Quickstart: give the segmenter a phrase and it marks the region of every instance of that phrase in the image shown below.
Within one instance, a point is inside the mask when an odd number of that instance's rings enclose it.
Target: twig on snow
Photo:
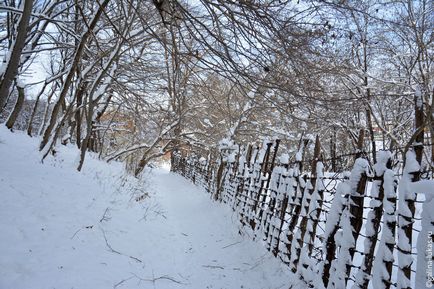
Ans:
[[[161,280],[166,280],[179,284],[186,285],[186,283],[184,283],[172,277],[167,275],[163,275],[158,277],[154,277],[149,279],[147,278],[143,278],[134,273],[131,273],[132,276],[131,276],[127,278],[123,279],[114,285],[113,288],[115,289],[119,286],[128,281],[134,278],[139,280],[139,283],[143,281],[146,282],[152,282],[155,288],[155,285],[156,281]]]
[[[202,267],[216,269],[220,269],[224,270],[224,267],[220,266],[212,265],[202,265]]]
[[[239,241],[234,243],[233,243],[223,247],[221,248],[224,249],[237,244],[241,243],[243,241]]]
[[[140,259],[133,256],[124,254],[112,248],[112,247],[109,243],[104,230],[101,228],[100,228],[103,234],[103,236],[105,240],[106,245],[111,252],[114,253],[124,256],[128,257],[138,262],[143,263]]]
[[[172,277],[167,275],[163,275],[158,277],[150,278],[152,279],[142,278],[137,275],[133,273],[132,274],[132,275],[141,281],[145,281],[154,283],[159,280],[168,280],[178,284],[186,284]]]
[[[105,210],[105,211],[102,217],[99,221],[100,223],[104,221],[109,221],[111,218],[108,216],[106,216],[109,210],[109,208],[108,206]]]
[[[78,229],[72,236],[73,237],[70,237],[71,240],[75,237],[78,232],[81,231],[82,228]]]
[[[135,276],[129,276],[131,277],[122,280],[115,284],[113,287],[115,289],[122,284],[127,281],[133,278],[135,278]]]
[[[70,238],[72,240],[78,233],[80,231],[83,229],[92,229],[93,227],[93,225],[87,225],[89,226],[85,226],[77,230]]]

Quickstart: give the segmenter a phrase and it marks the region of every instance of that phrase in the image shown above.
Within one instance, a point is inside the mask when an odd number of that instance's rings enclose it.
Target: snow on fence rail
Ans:
[[[434,185],[431,173],[425,175],[427,180],[419,181],[422,175],[420,164],[416,159],[415,148],[407,152],[402,176],[397,176],[392,167],[392,154],[386,150],[378,152],[377,162],[371,167],[363,152],[356,153],[352,171],[339,173],[325,172],[319,142],[317,137],[310,171],[304,170],[304,155],[309,140],[303,140],[293,162],[285,152],[278,156],[279,140],[264,142],[262,146],[249,145],[245,148],[233,144],[221,152],[202,157],[193,154],[186,156],[174,152],[171,169],[207,189],[213,199],[228,204],[238,216],[241,225],[240,232],[263,242],[267,250],[280,259],[306,284],[306,288],[372,288],[376,289],[403,288],[426,288],[431,280],[430,271],[425,271],[433,258],[429,249],[434,229]],[[415,246],[418,235],[424,238]],[[423,193],[428,201],[423,202]]]

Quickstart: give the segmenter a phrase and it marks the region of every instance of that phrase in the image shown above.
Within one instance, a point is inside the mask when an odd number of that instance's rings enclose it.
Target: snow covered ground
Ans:
[[[30,138],[19,132],[11,133],[1,126],[0,131],[0,285],[1,289],[122,288],[288,288],[291,280],[290,271],[264,249],[262,245],[238,235],[237,221],[226,206],[211,201],[206,193],[186,180],[163,169],[147,171],[140,180],[127,176],[119,163],[106,164],[92,156],[86,159],[84,170],[80,173],[75,170],[78,154],[76,147],[60,147],[56,157],[50,157],[42,164],[37,150],[38,140]]]

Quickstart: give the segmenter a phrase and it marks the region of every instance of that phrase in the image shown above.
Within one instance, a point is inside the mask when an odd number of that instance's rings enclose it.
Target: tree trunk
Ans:
[[[43,86],[37,96],[34,104],[30,118],[28,124],[27,129],[27,133],[31,138],[32,134],[33,126],[33,121],[37,111],[40,99],[40,98],[48,84],[46,81]]]
[[[80,159],[79,164],[77,170],[80,172],[84,163],[85,156],[88,146],[89,145],[92,132],[93,115],[94,107],[92,99],[90,99],[89,102],[89,106],[87,116],[86,135],[81,144],[80,153]]]
[[[18,95],[15,106],[6,123],[6,126],[8,129],[12,129],[22,107],[24,102],[25,97],[24,88],[19,84],[18,86],[17,84],[18,94]]]
[[[33,4],[33,0],[25,0],[23,12],[21,16],[20,21],[18,25],[17,34],[15,41],[11,48],[10,53],[9,59],[6,64],[7,66],[3,76],[2,77],[0,85],[0,112],[2,112],[4,106],[7,100],[11,86],[18,72],[22,51],[24,47],[27,34],[27,29],[29,22],[32,8]]]
[[[372,153],[371,151],[372,157],[372,163],[376,163],[376,145],[374,132],[373,128],[373,124],[371,114],[371,112],[368,108],[366,111],[368,129],[370,136],[371,145]],[[369,88],[368,91],[370,91]],[[371,93],[369,92],[368,92],[369,94]]]
[[[57,88],[57,82],[55,82],[52,87],[50,93],[49,93],[47,98],[42,121],[40,126],[38,130],[38,135],[42,135],[44,131],[47,124],[49,113],[50,108],[50,104],[51,100],[55,94],[55,92]]]
[[[86,88],[85,84],[81,85],[80,86],[80,87],[76,93],[77,93],[76,101],[76,105],[77,109],[75,113],[76,131],[76,144],[79,149],[80,149],[81,145],[81,130],[82,116],[81,112],[82,108],[79,107],[82,105],[83,99],[83,95]]]

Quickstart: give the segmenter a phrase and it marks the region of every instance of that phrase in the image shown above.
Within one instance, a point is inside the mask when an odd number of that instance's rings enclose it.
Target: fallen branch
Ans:
[[[143,281],[147,282],[151,282],[155,284],[156,281],[161,280],[166,280],[179,284],[187,285],[184,283],[170,276],[165,275],[149,279],[147,278],[143,278],[139,276],[134,273],[130,273],[133,275],[120,281],[113,286],[114,289],[121,285],[125,282],[134,278],[139,280],[139,282]]]
[[[234,243],[233,243],[223,247],[221,248],[224,249],[237,244],[241,243],[243,241],[239,241]]]
[[[178,284],[186,284],[179,281],[172,277],[165,275],[157,277],[150,279],[148,279],[142,278],[133,273],[132,273],[135,277],[141,281],[153,282],[154,283],[159,280],[168,280]]]
[[[100,228],[103,234],[103,236],[105,240],[106,245],[108,248],[110,252],[118,254],[124,256],[128,257],[140,263],[144,263],[140,259],[133,256],[124,254],[114,249],[113,248],[109,243],[104,230],[101,228]]]
[[[77,230],[70,238],[72,240],[77,234],[77,233],[83,229],[92,229],[93,227],[93,225],[88,225],[90,226],[86,226]]]
[[[224,267],[220,266],[212,265],[202,265],[202,267],[214,269],[220,269],[224,270]]]

